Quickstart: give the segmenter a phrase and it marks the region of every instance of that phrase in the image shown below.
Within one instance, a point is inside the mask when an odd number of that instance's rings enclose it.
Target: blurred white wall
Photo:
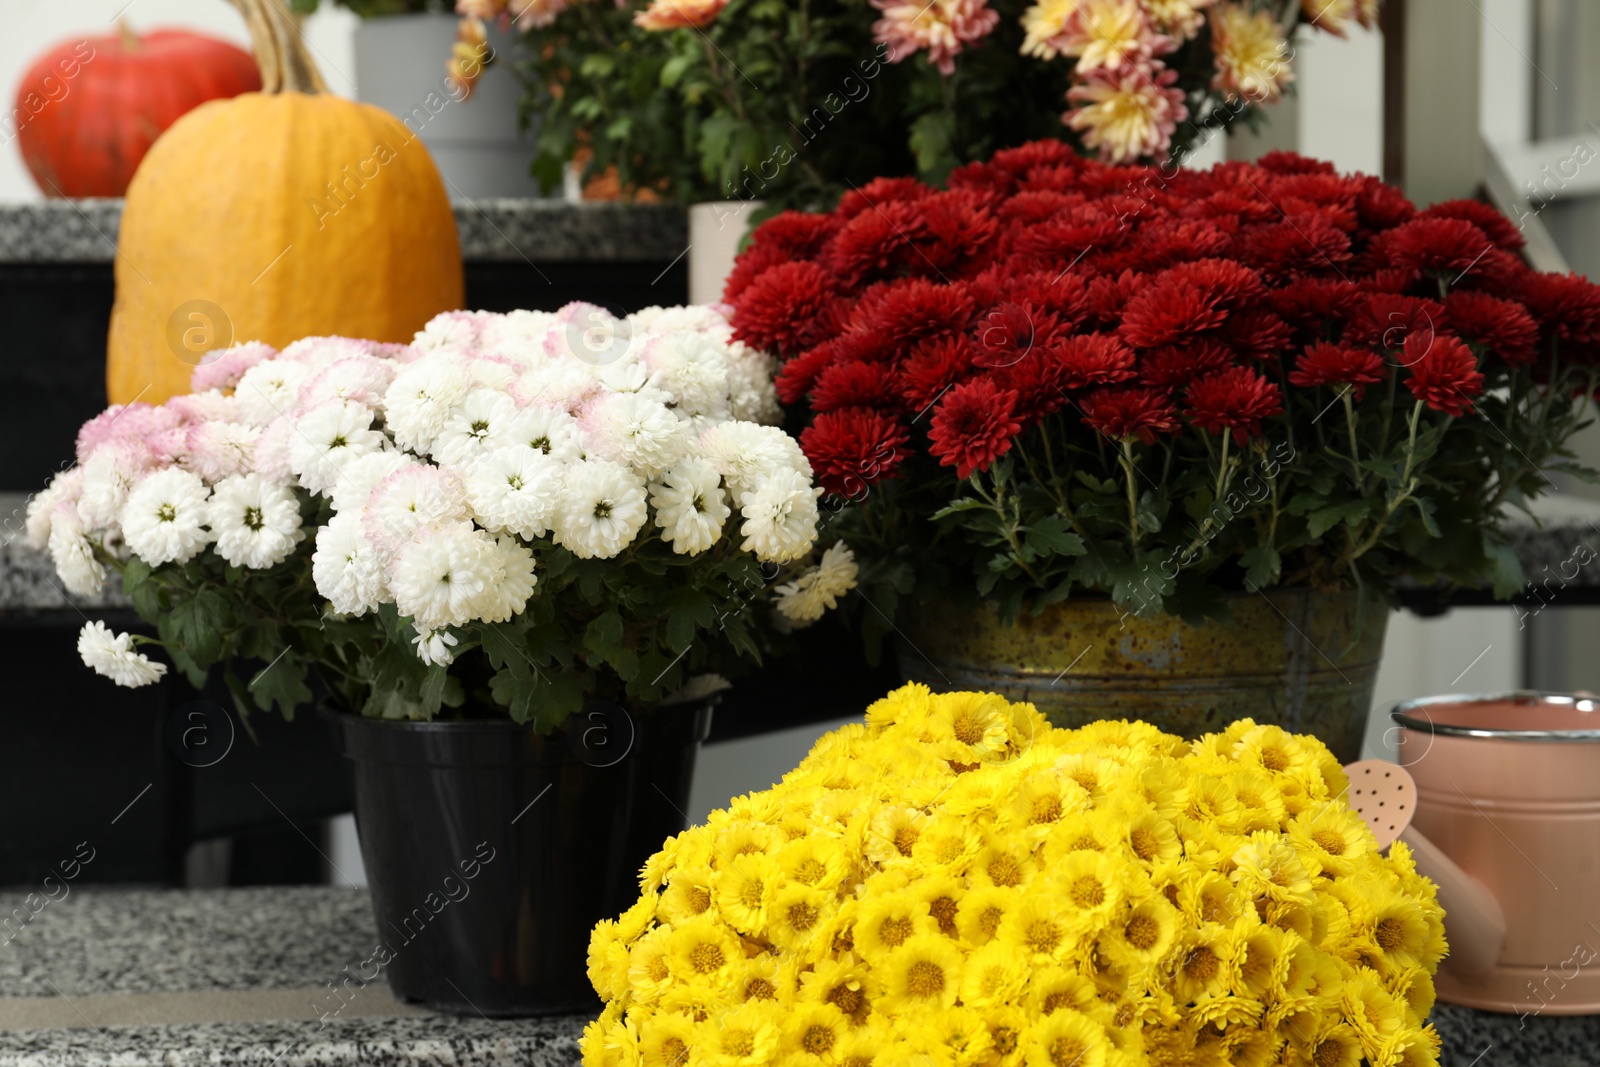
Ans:
[[[117,33],[115,25],[119,18],[136,32],[176,27],[214,36],[248,47],[248,38],[242,18],[231,5],[221,0],[0,0],[0,18],[7,29],[0,37],[0,104],[8,113],[14,103],[20,78],[36,57],[58,43]],[[306,40],[331,90],[342,95],[354,95],[352,33],[356,20],[348,11],[327,5],[305,23]],[[22,162],[15,139],[0,145],[0,202],[32,201],[43,198]]]

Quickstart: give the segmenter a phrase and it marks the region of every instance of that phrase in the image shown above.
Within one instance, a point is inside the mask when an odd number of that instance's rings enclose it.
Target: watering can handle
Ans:
[[[1454,968],[1465,974],[1483,974],[1497,963],[1505,935],[1505,918],[1500,904],[1490,891],[1464,871],[1414,827],[1408,827],[1399,835],[1412,851],[1417,870],[1437,884],[1439,902],[1451,920],[1449,954]]]

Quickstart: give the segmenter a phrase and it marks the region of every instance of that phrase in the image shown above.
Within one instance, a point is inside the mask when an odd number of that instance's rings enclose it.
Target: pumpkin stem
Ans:
[[[318,93],[327,92],[327,86],[305,46],[300,17],[288,11],[282,0],[230,0],[245,19],[260,72],[264,93],[293,92]]]

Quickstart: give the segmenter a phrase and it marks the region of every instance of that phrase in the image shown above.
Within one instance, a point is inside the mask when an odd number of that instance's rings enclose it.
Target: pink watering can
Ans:
[[[1450,950],[1435,981],[1440,1000],[1475,1008],[1526,1015],[1600,1014],[1600,702],[1590,696],[1514,692],[1494,695],[1432,697],[1398,704],[1390,713],[1397,727],[1401,764],[1369,759],[1348,765],[1351,805],[1366,820],[1383,848],[1400,839],[1413,850],[1418,871],[1437,883]]]

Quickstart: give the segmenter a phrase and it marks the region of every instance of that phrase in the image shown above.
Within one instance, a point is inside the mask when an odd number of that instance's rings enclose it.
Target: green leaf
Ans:
[[[591,621],[585,630],[583,642],[585,648],[609,663],[614,663],[621,657],[624,627],[619,613],[615,610],[608,610]]]
[[[268,710],[275,705],[286,719],[291,719],[296,708],[311,702],[313,695],[306,683],[307,667],[294,652],[287,652],[258,672],[247,687],[258,707]]]
[[[676,653],[690,646],[699,631],[710,628],[715,621],[715,611],[711,599],[701,590],[693,588],[680,588],[672,591],[666,599],[669,606],[666,627],[666,638],[668,646]]]
[[[1261,589],[1270,587],[1276,583],[1281,573],[1281,560],[1278,552],[1269,546],[1258,546],[1248,549],[1242,553],[1239,560],[1241,566],[1245,568],[1245,580],[1247,589]]]
[[[421,713],[424,719],[432,720],[437,714],[442,704],[448,675],[447,668],[440,665],[434,665],[429,667],[422,683],[420,693]]]
[[[1056,555],[1081,556],[1086,552],[1086,547],[1081,537],[1070,530],[1069,521],[1061,516],[1048,516],[1029,527],[1025,536],[1025,545],[1041,556]]]
[[[911,123],[908,144],[917,161],[920,174],[931,178],[942,177],[942,171],[947,170],[953,158],[952,144],[955,134],[953,115],[943,110],[925,113]]]
[[[1523,588],[1526,583],[1525,575],[1520,561],[1513,549],[1507,544],[1495,542],[1486,534],[1484,538],[1483,548],[1493,567],[1492,576],[1494,596],[1498,599],[1507,599]]]
[[[1433,500],[1422,498],[1412,498],[1411,502],[1415,505],[1420,516],[1425,530],[1433,537],[1439,537],[1444,536],[1436,520],[1436,506]]]
[[[220,658],[222,650],[222,635],[232,608],[230,600],[218,590],[206,589],[185,597],[175,599],[169,615],[176,641],[200,667],[207,668]]]
[[[1371,502],[1364,499],[1323,506],[1311,512],[1307,518],[1308,531],[1313,538],[1320,537],[1330,529],[1341,522],[1354,526],[1367,515],[1371,508]]]
[[[662,66],[659,80],[662,87],[671,88],[679,82],[685,72],[698,62],[699,58],[691,53],[686,53],[672,57]]]

